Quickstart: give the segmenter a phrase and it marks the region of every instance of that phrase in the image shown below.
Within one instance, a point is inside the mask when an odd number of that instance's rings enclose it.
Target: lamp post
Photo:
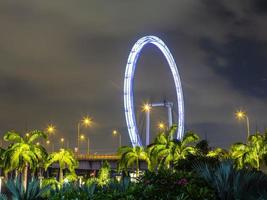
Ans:
[[[65,139],[63,137],[60,139],[61,147],[62,149],[64,147],[64,143]]]
[[[80,128],[82,124],[84,126],[87,127],[91,126],[92,122],[92,119],[88,117],[84,117],[81,121],[78,122],[77,127],[77,143],[78,153],[79,151],[79,147],[80,133]]]
[[[47,148],[49,147],[51,143],[50,140],[46,140],[46,144]],[[52,146],[53,147],[53,143]],[[53,152],[53,148],[52,149]]]
[[[247,141],[250,135],[250,123],[249,118],[246,112],[244,111],[239,110],[239,112],[238,110],[235,114],[237,119],[240,120],[244,120],[244,119],[246,120],[247,132]]]
[[[158,129],[162,131],[165,131],[165,124],[163,122],[159,122],[158,125]]]
[[[121,137],[121,133],[116,130],[113,130],[112,133],[113,136],[118,136],[119,138],[119,147],[121,147],[121,142],[122,144]]]
[[[49,135],[51,140],[52,136],[53,135],[54,135],[56,131],[56,127],[53,125],[52,124],[48,125],[48,127],[46,129],[46,131]],[[52,150],[53,153],[54,151],[54,143],[51,144]],[[50,143],[49,139],[46,143],[48,146]]]
[[[146,104],[143,106],[143,110],[146,114],[146,145],[149,145],[150,140],[149,136],[150,138],[150,116],[151,106],[150,104]]]
[[[90,141],[89,137],[85,137],[84,135],[81,135],[80,138],[81,141],[85,141],[83,140],[87,139],[87,153],[89,156],[90,150]]]

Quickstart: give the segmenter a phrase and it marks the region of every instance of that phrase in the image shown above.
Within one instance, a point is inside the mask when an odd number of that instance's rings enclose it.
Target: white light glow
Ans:
[[[177,139],[182,139],[184,132],[184,105],[182,88],[180,78],[176,64],[172,55],[167,47],[162,40],[157,37],[153,36],[145,36],[137,41],[133,47],[129,55],[126,67],[124,82],[124,105],[126,121],[129,134],[131,141],[133,146],[142,146],[142,142],[139,135],[135,117],[133,99],[133,88],[134,74],[138,58],[142,49],[145,45],[150,43],[154,45],[159,48],[164,55],[168,63],[172,73],[175,84],[176,92],[177,95],[178,121]]]

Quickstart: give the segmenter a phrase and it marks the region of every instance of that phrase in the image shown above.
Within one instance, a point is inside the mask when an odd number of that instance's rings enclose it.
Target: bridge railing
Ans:
[[[90,154],[79,154],[77,155],[76,153],[75,157],[79,160],[119,160],[120,158],[120,156],[116,154],[104,154],[100,155]]]

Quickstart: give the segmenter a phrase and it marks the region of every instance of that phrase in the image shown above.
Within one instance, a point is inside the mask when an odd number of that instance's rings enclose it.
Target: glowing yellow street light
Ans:
[[[28,133],[26,133],[26,137],[29,137],[31,135]]]
[[[89,117],[88,116],[84,117],[81,121],[78,122],[77,129],[77,147],[79,152],[79,148],[80,144],[79,146],[80,136],[80,129],[81,125],[86,126],[84,127],[88,127],[92,125],[92,119]]]
[[[35,144],[38,146],[41,144],[38,142]]]
[[[112,134],[115,136],[119,133],[118,132],[117,130],[113,130]]]
[[[242,120],[240,119],[244,119],[246,115],[245,112],[240,110],[241,111],[237,111],[236,114],[237,119]]]
[[[113,130],[112,133],[113,136],[118,136],[119,138],[119,147],[121,147],[121,135],[117,130]]]
[[[158,127],[160,130],[164,130],[165,128],[165,124],[163,122],[159,122],[158,125]]]
[[[88,117],[84,117],[82,120],[83,125],[86,127],[90,126],[92,122],[92,119]]]
[[[150,135],[150,114],[152,106],[151,104],[147,103],[143,105],[143,112],[145,112],[146,116],[146,145],[150,144],[149,143]]]
[[[88,136],[87,138],[87,152],[88,156],[90,152],[90,141]],[[85,135],[82,134],[80,137],[80,140],[83,141],[86,139]],[[78,150],[78,149],[77,148],[77,150]]]
[[[48,124],[47,130],[46,128],[47,133],[52,134],[54,134],[56,129],[55,126],[54,126],[50,124],[49,126]]]
[[[249,118],[246,112],[241,110],[238,110],[235,114],[235,115],[238,120],[242,120],[246,119],[247,131],[247,139],[249,138],[250,134],[250,123]]]
[[[150,112],[151,109],[151,105],[147,103],[143,105],[143,111],[146,112]]]
[[[46,133],[50,134],[49,135],[49,138],[53,140],[53,138],[52,138],[56,131],[56,127],[54,125],[50,124],[51,125],[48,125],[46,129]],[[52,152],[54,152],[54,144],[52,144],[51,147]],[[48,146],[50,143],[50,142],[48,139],[46,143]]]
[[[84,134],[83,136],[82,134],[80,137],[81,140],[84,140],[85,138]]]
[[[61,144],[61,148],[65,147],[64,146],[64,142],[66,140],[62,137],[60,140]]]

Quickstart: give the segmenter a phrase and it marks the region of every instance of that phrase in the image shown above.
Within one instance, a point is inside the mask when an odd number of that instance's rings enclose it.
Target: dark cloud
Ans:
[[[267,2],[264,0],[252,0],[251,3],[252,3],[252,7],[256,13],[261,14],[267,14]]]
[[[206,8],[205,9],[206,12],[209,13],[210,17],[216,16],[216,20],[228,22],[229,21],[234,21],[237,16],[235,12],[230,9],[225,5],[224,1],[218,1],[202,0],[203,4]]]
[[[40,101],[41,99],[39,98],[42,91],[35,85],[30,80],[18,78],[19,77],[12,77],[4,76],[0,81],[0,88],[1,97],[2,102],[3,100],[7,102],[13,102],[14,104],[23,103],[24,103],[30,99],[34,101]]]
[[[232,36],[233,37],[228,37],[227,41],[223,44],[220,44],[208,39],[204,39],[200,42],[202,47],[208,52],[207,56],[208,62],[219,75],[230,81],[234,88],[245,93],[246,94],[258,97],[267,97],[267,91],[266,93],[267,84],[266,80],[267,74],[267,42],[258,41],[257,39],[253,38],[244,38]]]
[[[124,144],[129,144],[123,109],[123,81],[125,66],[130,49],[137,39],[148,34],[160,36],[170,49],[177,63],[181,76],[185,99],[186,121],[186,130],[192,129],[202,135],[206,132],[212,145],[227,146],[232,142],[243,138],[244,127],[238,127],[232,113],[240,106],[244,107],[250,114],[253,130],[257,121],[260,131],[266,125],[266,67],[266,18],[263,14],[263,1],[216,1],[166,0],[163,4],[161,0],[147,1],[64,1],[42,1],[28,0],[23,2],[15,1],[0,1],[0,23],[1,27],[0,38],[0,129],[1,133],[11,129],[25,131],[26,127],[43,129],[48,123],[55,123],[58,129],[57,138],[64,136],[73,148],[75,143],[77,121],[84,115],[92,115],[95,123],[91,129],[83,129],[83,132],[91,136],[93,151],[104,152],[115,151],[116,145],[110,131],[116,128],[122,132]],[[143,51],[138,62],[135,79],[135,106],[140,131],[144,129],[144,115],[141,111],[141,106],[146,100],[159,101],[166,99],[176,103],[172,77],[167,64],[160,51],[148,45]],[[156,124],[159,120],[166,121],[166,113],[164,109],[154,109],[152,119],[153,137],[157,132]],[[178,118],[175,110],[174,119]]]

